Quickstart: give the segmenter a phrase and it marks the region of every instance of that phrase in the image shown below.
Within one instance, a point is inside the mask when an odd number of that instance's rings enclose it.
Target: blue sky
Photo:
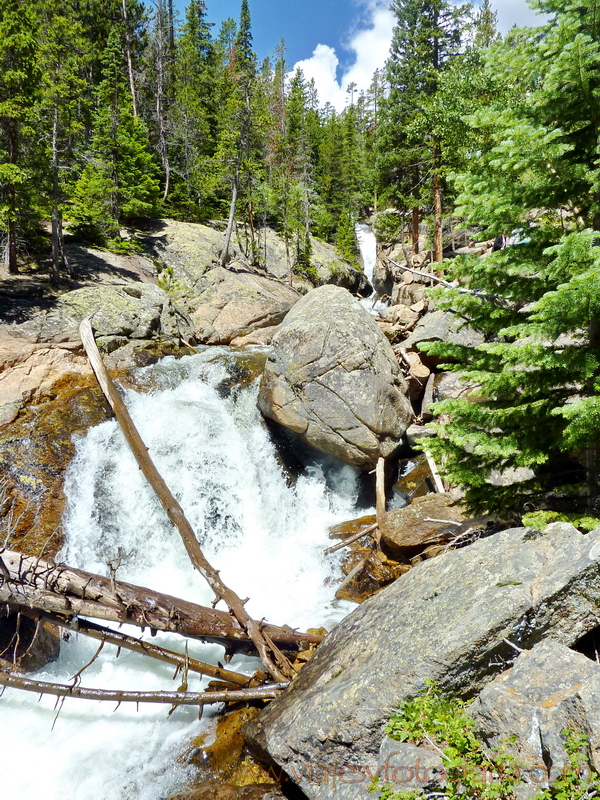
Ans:
[[[281,38],[285,40],[287,48],[287,60],[291,68],[300,63],[306,76],[315,79],[322,102],[330,102],[339,109],[344,107],[348,83],[355,82],[359,89],[367,89],[375,69],[382,67],[387,57],[394,20],[389,8],[389,0],[249,0],[251,16],[254,48],[259,58],[272,54]],[[526,0],[492,0],[492,4],[497,12],[500,31],[505,32],[513,25],[535,25],[538,19],[528,7]],[[222,21],[228,17],[239,18],[240,0],[207,0],[208,20],[215,23],[215,35]],[[186,0],[176,0],[176,5],[182,15]]]

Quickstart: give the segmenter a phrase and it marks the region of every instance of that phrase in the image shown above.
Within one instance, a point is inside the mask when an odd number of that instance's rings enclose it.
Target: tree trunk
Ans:
[[[252,700],[266,700],[276,698],[285,687],[270,686],[235,691],[219,692],[205,692],[169,691],[144,692],[109,690],[87,688],[72,684],[68,685],[37,681],[0,671],[0,685],[40,694],[49,694],[54,696],[117,702],[139,702],[170,704],[174,706],[181,705],[205,705],[226,702],[234,703]]]
[[[247,632],[256,647],[264,667],[275,680],[283,680],[293,677],[295,672],[288,661],[263,631],[262,626],[250,617],[238,595],[223,583],[219,574],[205,558],[195,534],[180,505],[156,468],[126,408],[103,363],[95,343],[89,318],[85,318],[80,327],[80,335],[89,360],[100,385],[112,409],[141,470],[152,487],[173,525],[177,528],[192,563],[203,576],[215,593],[217,599],[224,601],[237,621]]]
[[[236,162],[228,222],[225,235],[223,247],[219,261],[221,267],[225,267],[229,260],[229,248],[235,220],[235,215],[240,182],[240,172],[249,130],[251,109],[250,105],[249,86],[244,86],[245,100],[245,112],[244,119],[241,126],[239,135]]]
[[[129,26],[129,22],[127,8],[127,0],[122,0],[122,10],[125,35],[125,44],[128,73],[132,103],[132,111],[134,118],[137,118],[137,111],[136,90],[131,49],[131,34]]]
[[[440,264],[443,260],[443,238],[442,215],[442,197],[440,175],[440,160],[441,156],[439,143],[434,143],[433,156],[434,160],[433,171],[433,186],[435,231],[434,246],[434,261]]]
[[[412,226],[411,230],[412,242],[412,250],[414,255],[417,255],[419,252],[419,209],[415,207],[412,210]]]
[[[16,189],[14,183],[9,182],[6,190],[8,210],[7,239],[7,243],[5,253],[5,262],[10,274],[15,274],[19,273],[17,261],[17,227],[15,218],[17,201],[16,200]],[[17,163],[18,140],[17,135],[17,131],[14,123],[9,123],[8,130],[8,162],[13,165]]]
[[[221,267],[226,267],[229,260],[229,250],[231,237],[233,229],[239,186],[239,168],[236,168],[232,190],[232,195],[228,220],[224,241],[219,263]]]
[[[158,131],[158,149],[162,164],[165,178],[165,185],[163,195],[163,202],[166,201],[170,188],[170,165],[168,156],[165,123],[165,82],[166,78],[165,69],[165,19],[164,0],[159,0],[157,8],[156,34],[157,40],[157,80],[156,103],[156,112]]]
[[[53,202],[51,216],[52,250],[51,284],[56,285],[65,266],[63,224],[62,218],[59,170],[58,147],[59,113],[58,105],[54,106],[54,111],[52,141],[52,169],[53,191]]]
[[[142,587],[91,573],[13,551],[4,551],[0,556],[0,603],[32,608],[51,614],[63,615],[75,628],[77,617],[82,616],[176,633],[207,641],[223,643],[230,650],[247,652],[250,643],[246,632],[227,612],[208,608]],[[267,625],[264,629],[269,637],[284,646],[298,646],[301,640],[318,640],[322,638],[294,632],[290,629]]]

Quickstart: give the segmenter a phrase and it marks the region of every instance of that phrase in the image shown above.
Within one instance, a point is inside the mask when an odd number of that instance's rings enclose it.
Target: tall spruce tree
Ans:
[[[71,197],[71,218],[90,229],[100,230],[104,236],[115,237],[120,223],[125,220],[154,213],[158,202],[159,186],[158,172],[152,154],[146,124],[138,117],[134,117],[128,82],[125,77],[123,45],[119,29],[115,26],[110,32],[103,56],[102,79],[96,91],[96,110],[93,121],[93,130],[87,163],[73,189]]]
[[[38,62],[38,48],[39,22],[30,5],[12,0],[0,0],[0,222],[6,231],[6,241],[4,249],[4,261],[10,273],[18,272],[17,258],[19,225],[28,206],[27,197],[31,168],[26,156],[24,139],[33,132],[31,126],[34,116],[34,111],[41,84],[41,73]]]
[[[477,384],[477,403],[466,399],[443,401],[437,410],[451,415],[434,447],[450,477],[465,486],[471,508],[522,512],[529,504],[551,507],[584,502],[598,512],[598,439],[600,435],[600,179],[600,24],[597,0],[535,0],[534,7],[553,16],[550,23],[535,31],[518,31],[490,50],[488,67],[501,81],[495,100],[476,114],[471,123],[480,135],[480,147],[469,170],[455,176],[461,209],[468,223],[483,226],[488,237],[507,231],[513,244],[485,259],[455,260],[449,273],[481,296],[452,291],[444,300],[484,333],[487,342],[473,349],[430,344],[429,351],[456,362],[454,367]],[[521,467],[532,469],[531,478],[511,485],[496,485],[492,474]],[[570,490],[555,487],[570,484]]]
[[[430,132],[425,107],[437,90],[441,73],[455,55],[461,51],[465,29],[470,19],[470,6],[456,6],[446,0],[394,0],[391,6],[396,18],[390,53],[386,68],[389,90],[383,104],[383,117],[378,139],[380,183],[385,195],[402,212],[409,212],[411,216],[411,236],[414,253],[419,249],[419,223],[422,207],[433,205],[435,222],[435,259],[440,262],[442,255],[442,189],[441,170],[445,155],[438,136]]]
[[[40,7],[41,27],[39,58],[43,76],[41,93],[37,110],[44,129],[40,138],[45,147],[49,168],[42,178],[44,184],[49,184],[49,189],[44,191],[51,209],[52,253],[51,279],[55,284],[67,266],[64,248],[63,223],[63,211],[67,189],[67,181],[64,177],[77,167],[75,143],[82,132],[83,126],[80,120],[82,99],[87,91],[84,69],[89,59],[89,44],[85,39],[83,27],[76,17],[74,3],[67,0],[59,11],[45,4]]]

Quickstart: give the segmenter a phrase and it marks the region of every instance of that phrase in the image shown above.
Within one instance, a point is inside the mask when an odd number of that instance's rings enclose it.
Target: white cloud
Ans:
[[[519,27],[535,27],[543,24],[548,17],[545,15],[540,15],[530,9],[526,0],[492,0],[491,4],[493,8],[497,13],[498,25],[499,30],[503,35],[515,24]]]
[[[343,74],[339,82],[337,77],[339,62],[335,49],[327,45],[321,44],[317,45],[311,58],[295,63],[294,70],[301,68],[307,81],[314,78],[321,104],[329,102],[339,111],[343,109],[347,102],[346,90],[349,84],[355,83],[357,92],[368,90],[375,71],[383,66],[388,56],[395,19],[388,7],[388,0],[366,0],[367,24],[357,26],[349,37],[347,49],[354,53],[354,62]]]

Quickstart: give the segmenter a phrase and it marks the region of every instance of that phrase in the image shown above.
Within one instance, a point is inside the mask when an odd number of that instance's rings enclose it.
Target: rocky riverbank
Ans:
[[[368,504],[374,503],[374,480],[367,474],[380,458],[387,460],[385,517],[350,520],[330,533],[342,543],[365,532],[350,548],[336,589],[338,597],[363,603],[329,634],[312,659],[300,660],[301,669],[287,693],[260,713],[240,717],[223,736],[235,739],[239,760],[227,764],[200,741],[188,758],[215,761],[207,783],[178,794],[184,800],[281,797],[273,775],[311,800],[367,798],[368,777],[392,762],[398,769],[418,759],[433,769],[444,768],[434,750],[390,741],[383,732],[388,718],[400,702],[415,696],[430,680],[454,695],[477,698],[472,711],[481,739],[491,747],[514,730],[520,734],[512,749],[527,770],[565,762],[564,727],[589,733],[588,762],[600,769],[600,745],[596,740],[598,665],[585,656],[594,653],[600,590],[600,530],[585,536],[568,524],[552,524],[542,532],[524,528],[505,529],[489,519],[468,520],[457,491],[436,492],[431,463],[413,449],[432,433],[427,427],[433,400],[475,390],[420,351],[420,343],[437,340],[472,343],[478,335],[453,314],[430,307],[426,290],[431,278],[427,264],[402,262],[400,252],[382,252],[376,287],[389,290],[392,306],[377,321],[352,297],[369,291],[363,275],[337,257],[332,248],[314,242],[316,288],[304,277],[290,276],[284,245],[271,231],[263,233],[264,266],[250,265],[243,241],[238,241],[228,270],[215,265],[221,233],[214,228],[160,220],[130,234],[139,251],[122,257],[70,242],[68,256],[75,276],[54,294],[33,275],[0,281],[0,534],[4,542],[29,554],[53,554],[60,548],[64,472],[74,452],[73,437],[108,417],[108,410],[92,376],[79,339],[78,324],[89,313],[106,363],[124,386],[132,381],[130,370],[168,354],[181,355],[202,344],[271,344],[269,355],[238,371],[243,381],[262,373],[259,405],[284,450],[314,448],[363,470]],[[494,476],[494,480],[518,480],[521,476]],[[377,520],[380,533],[367,538]],[[264,768],[251,761],[248,746]],[[221,391],[231,391],[234,376]]]

